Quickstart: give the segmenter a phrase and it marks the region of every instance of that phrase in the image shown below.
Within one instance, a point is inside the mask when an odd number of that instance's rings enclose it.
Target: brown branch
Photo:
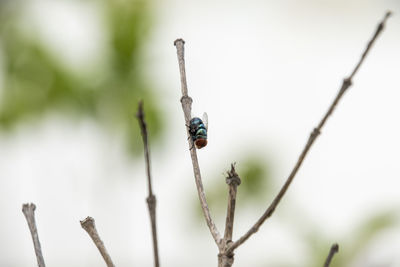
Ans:
[[[80,222],[81,226],[89,235],[93,241],[100,252],[105,262],[108,267],[114,267],[114,265],[109,254],[108,253],[102,241],[99,236],[95,226],[95,221],[92,217],[88,217],[84,220]]]
[[[138,111],[136,117],[138,118],[140,129],[141,127],[141,133],[144,145],[144,150],[146,166],[146,172],[148,180],[148,186],[149,194],[146,200],[147,202],[150,216],[152,233],[153,248],[154,254],[154,263],[156,267],[160,266],[159,265],[158,244],[157,234],[156,221],[156,198],[152,191],[151,175],[150,166],[150,161],[148,141],[148,136],[146,123],[144,118],[143,105],[142,100],[139,104]]]
[[[231,245],[228,251],[233,251],[242,244],[252,235],[257,232],[260,227],[264,222],[268,218],[272,215],[294,178],[298,170],[302,164],[309,150],[321,132],[321,130],[327,120],[334,110],[337,104],[347,90],[352,84],[352,79],[361,65],[370,49],[377,38],[384,28],[387,19],[391,13],[387,12],[385,16],[378,26],[372,38],[368,43],[366,48],[359,61],[355,68],[349,77],[344,79],[341,87],[337,95],[324,116],[316,128],[314,128],[310,135],[308,140],[295,165],[286,181],[283,186],[270,205],[264,213],[250,229],[239,239]]]
[[[231,164],[231,170],[227,172],[227,176],[226,181],[229,187],[229,191],[227,213],[226,218],[224,238],[223,239],[222,244],[218,258],[218,267],[229,267],[233,265],[234,261],[234,252],[227,252],[228,247],[232,241],[233,230],[236,201],[237,187],[241,184],[241,180],[235,169],[235,164]]]
[[[231,170],[227,172],[228,177],[226,179],[226,183],[228,184],[229,188],[229,195],[227,213],[226,221],[225,226],[225,230],[224,237],[225,243],[232,242],[233,227],[235,210],[236,200],[237,188],[241,183],[240,177],[239,176],[236,172],[234,164],[231,164]]]
[[[190,153],[192,161],[195,180],[199,198],[203,213],[207,223],[207,225],[218,247],[221,248],[221,242],[222,240],[219,232],[215,224],[212,219],[206,199],[199,166],[196,150],[193,146],[193,142],[188,131],[187,131],[189,146]],[[184,40],[178,39],[173,43],[176,47],[180,72],[182,96],[181,101],[182,107],[184,114],[186,126],[187,124],[188,126],[191,118],[191,109],[192,99],[188,96],[188,92],[186,80],[185,66],[184,55]]]
[[[36,207],[34,203],[29,203],[31,204],[26,203],[28,204],[23,204],[22,209],[22,211],[27,221],[29,229],[30,230],[34,246],[36,256],[38,265],[40,267],[45,267],[45,264],[44,259],[42,253],[41,246],[39,240],[38,233],[35,220],[35,211]]]
[[[333,257],[337,252],[338,254],[339,248],[339,247],[337,243],[336,243],[332,245],[330,249],[329,253],[324,264],[324,267],[329,267]]]

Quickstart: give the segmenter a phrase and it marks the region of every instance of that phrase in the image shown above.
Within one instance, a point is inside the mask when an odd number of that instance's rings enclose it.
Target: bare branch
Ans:
[[[218,254],[218,267],[231,267],[233,265],[234,261],[234,256],[233,252],[228,254],[225,252]]]
[[[378,25],[376,30],[373,36],[368,43],[358,63],[351,74],[348,79],[352,79],[358,70],[365,59],[368,53],[375,41],[379,35],[383,30],[385,26],[387,20],[392,14],[392,12],[391,11],[387,11],[385,14],[384,18],[382,20]]]
[[[272,215],[294,178],[298,170],[302,164],[310,148],[321,132],[321,130],[327,120],[334,110],[337,104],[347,90],[352,84],[352,79],[355,74],[361,65],[370,49],[380,33],[384,28],[385,23],[387,19],[391,13],[387,12],[383,20],[379,24],[372,38],[368,43],[366,48],[359,61],[355,68],[349,77],[344,79],[341,87],[337,95],[324,116],[316,128],[314,128],[310,135],[308,140],[295,165],[286,181],[283,186],[270,205],[263,214],[257,221],[242,237],[232,244],[228,251],[233,251],[242,244],[252,235],[257,232],[260,227],[264,222],[264,221]]]
[[[182,94],[183,97],[188,96],[188,91],[187,87],[186,74],[185,66],[184,53],[184,47],[185,41],[182,39],[178,39],[174,41],[174,45],[176,46],[180,73],[181,82],[181,86]]]
[[[88,217],[84,220],[80,222],[81,226],[89,235],[93,241],[100,252],[105,262],[108,267],[114,267],[114,265],[109,254],[108,253],[99,235],[95,226],[95,221],[92,217]]]
[[[339,247],[337,243],[336,243],[332,245],[330,249],[329,253],[324,264],[324,267],[329,267],[332,259],[335,254],[339,251]]]
[[[219,249],[221,249],[221,237],[219,232],[215,224],[212,219],[206,199],[204,190],[199,166],[197,156],[196,150],[193,146],[193,142],[190,136],[188,130],[187,132],[189,145],[190,151],[193,167],[195,179],[197,190],[203,213],[210,231]],[[184,55],[184,40],[178,38],[174,43],[177,49],[178,63],[179,63],[181,82],[182,96],[181,101],[185,119],[186,126],[187,124],[188,126],[191,118],[191,109],[192,99],[188,96],[188,92],[186,80],[185,66]]]
[[[28,204],[27,202],[27,204],[23,204],[22,209],[22,211],[27,221],[32,238],[34,246],[36,256],[38,265],[40,267],[45,267],[45,264],[44,259],[42,253],[41,246],[39,240],[38,233],[35,220],[35,214],[36,205],[33,203]]]
[[[229,267],[233,265],[234,261],[234,255],[233,251],[227,251],[227,250],[232,242],[234,219],[236,201],[237,187],[241,184],[241,180],[235,169],[235,164],[231,164],[231,170],[227,172],[226,183],[228,184],[229,188],[228,204],[227,211],[224,237],[222,241],[222,245],[220,249],[220,253],[218,255],[218,267]]]
[[[231,164],[231,170],[227,172],[228,177],[226,179],[226,183],[228,184],[229,188],[229,195],[227,213],[225,228],[224,239],[225,243],[232,241],[233,227],[235,210],[236,200],[237,188],[241,183],[241,182],[240,178],[236,172],[234,164]]]
[[[153,243],[154,259],[154,263],[156,267],[160,266],[159,265],[158,244],[157,234],[156,221],[156,198],[152,191],[151,175],[150,166],[150,161],[148,141],[148,136],[146,123],[144,118],[143,103],[144,102],[140,101],[138,109],[137,116],[141,130],[141,133],[144,145],[144,150],[146,166],[146,172],[148,180],[148,186],[149,194],[146,200],[148,205],[149,212],[151,221],[152,235]]]

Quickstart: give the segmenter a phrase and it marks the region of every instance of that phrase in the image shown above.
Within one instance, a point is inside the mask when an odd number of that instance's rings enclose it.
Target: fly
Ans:
[[[207,145],[207,138],[208,122],[208,118],[207,113],[204,113],[202,119],[198,118],[199,117],[194,117],[190,120],[188,128],[190,136],[193,142],[197,149],[201,149]]]

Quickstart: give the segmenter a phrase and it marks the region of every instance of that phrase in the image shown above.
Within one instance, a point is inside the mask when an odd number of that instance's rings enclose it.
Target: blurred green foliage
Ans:
[[[161,113],[158,107],[156,97],[146,81],[141,67],[144,63],[142,56],[145,48],[146,38],[151,28],[150,1],[143,0],[127,1],[117,1],[109,0],[100,2],[103,18],[107,27],[102,29],[110,42],[104,46],[108,49],[101,56],[106,64],[98,66],[89,73],[75,73],[62,64],[34,34],[27,34],[21,29],[20,24],[24,19],[22,15],[23,2],[5,1],[0,1],[0,37],[1,61],[3,68],[3,88],[0,101],[0,129],[4,130],[11,129],[17,124],[27,120],[31,121],[43,118],[46,113],[55,112],[67,115],[78,119],[84,116],[92,118],[105,128],[125,137],[128,150],[132,152],[140,152],[141,148],[138,126],[134,116],[139,99],[144,99],[147,122],[152,126],[151,137],[157,137],[161,132]],[[38,29],[29,29],[33,31]]]
[[[241,179],[241,183],[237,191],[237,209],[245,208],[248,205],[253,205],[259,203],[264,203],[267,198],[271,196],[271,189],[273,189],[273,181],[271,175],[271,163],[262,156],[255,153],[251,153],[243,153],[245,156],[235,164],[236,171],[239,175]],[[225,180],[228,174],[224,173],[222,174],[215,174],[213,180],[213,185],[207,188],[207,200],[211,210],[218,216],[225,217],[227,207],[228,187]],[[202,216],[202,212],[198,202],[197,196],[194,196],[193,202],[198,208],[196,209],[198,218]]]
[[[351,230],[345,237],[337,237],[337,241],[339,244],[339,253],[335,255],[331,264],[331,267],[350,267],[354,262],[365,254],[367,249],[382,232],[399,225],[399,218],[397,212],[393,210],[386,210],[373,215],[358,224],[356,228]],[[313,257],[310,258],[310,263],[306,266],[315,267],[323,266],[321,265],[325,260],[331,246],[334,241],[330,240],[322,233],[310,232],[308,236],[305,239],[310,249],[313,253]]]

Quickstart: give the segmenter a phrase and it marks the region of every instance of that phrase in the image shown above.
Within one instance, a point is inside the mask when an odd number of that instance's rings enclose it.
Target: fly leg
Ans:
[[[185,125],[188,129],[189,135],[187,139],[188,141],[191,137],[192,139],[191,147],[188,149],[191,150],[194,148],[194,143],[192,135],[192,131],[193,131],[191,126],[186,124]]]
[[[191,145],[192,146],[188,149],[191,150],[194,148],[194,143],[192,139]],[[191,137],[190,135],[187,139],[189,140]]]

